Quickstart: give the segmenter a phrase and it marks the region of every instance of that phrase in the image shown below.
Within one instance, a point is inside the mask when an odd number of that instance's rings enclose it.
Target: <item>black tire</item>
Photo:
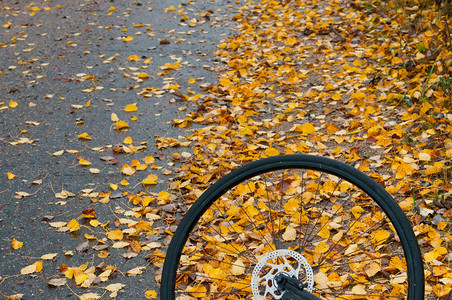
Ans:
[[[197,298],[210,299],[255,299],[250,286],[252,279],[257,298],[278,299],[279,291],[272,292],[271,272],[275,273],[275,266],[296,272],[299,280],[309,284],[308,277],[315,282],[312,293],[321,299],[400,299],[419,300],[424,299],[424,278],[422,258],[411,225],[394,199],[376,182],[351,166],[328,158],[298,154],[276,156],[252,162],[226,175],[205,191],[189,210],[179,224],[168,249],[163,267],[160,294],[162,300]],[[312,279],[307,266],[303,267],[300,259],[296,260],[288,254],[288,249],[297,252],[311,265],[313,274]],[[267,258],[268,252],[276,258]],[[283,248],[287,251],[274,251]]]

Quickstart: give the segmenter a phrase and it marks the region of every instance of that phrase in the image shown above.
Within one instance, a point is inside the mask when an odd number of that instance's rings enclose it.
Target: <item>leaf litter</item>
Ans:
[[[154,66],[151,58],[143,59],[134,53],[100,57],[104,64],[112,64],[136,85],[139,97],[156,99],[172,94],[179,97],[170,103],[186,104],[189,112],[171,122],[187,136],[156,137],[155,149],[174,149],[167,165],[163,179],[145,169],[163,169],[159,155],[127,161],[112,154],[133,155],[148,149],[147,141],[133,145],[134,120],[145,104],[131,103],[110,113],[111,128],[118,132],[127,131],[128,137],[122,136],[117,145],[104,145],[92,148],[92,152],[108,152],[100,160],[112,165],[117,163],[126,179],[100,187],[98,192],[91,189],[80,191],[79,196],[89,198],[93,205],[68,220],[51,222],[50,226],[61,232],[82,232],[86,240],[75,248],[79,253],[94,250],[99,260],[109,257],[110,248],[122,249],[124,258],[133,259],[144,251],[150,266],[140,266],[124,271],[127,276],[140,276],[150,268],[159,275],[163,262],[165,249],[180,217],[208,186],[231,170],[256,159],[280,154],[305,153],[327,156],[350,163],[382,184],[396,199],[413,224],[426,265],[426,299],[444,298],[452,287],[451,245],[452,193],[450,162],[452,155],[451,71],[450,16],[446,10],[448,3],[440,1],[428,7],[421,1],[366,2],[357,0],[346,6],[338,1],[264,1],[243,3],[234,18],[237,28],[235,34],[221,41],[216,52],[218,82],[198,84],[201,92],[191,98],[188,86],[174,80],[184,71],[186,58],[172,57],[164,65]],[[84,289],[106,282],[103,288],[113,298],[126,287],[121,283],[109,283],[120,271],[114,266],[101,263],[95,266],[91,262],[77,266],[60,265],[60,277],[49,280],[48,284],[55,287],[65,286],[67,278]],[[195,28],[210,20],[216,12],[191,13],[183,7],[169,6],[163,13],[178,16],[181,28]],[[47,267],[44,261],[54,259],[56,254],[49,253],[19,270],[23,276],[38,273]],[[91,166],[95,160],[88,161],[78,150],[64,149],[49,155],[74,155],[74,168]],[[105,87],[96,85],[97,79],[92,75],[76,74],[80,82],[91,82],[94,86],[82,88],[80,92],[94,95]],[[125,199],[112,205],[116,219],[108,220],[96,212],[96,205],[107,205],[113,199]],[[15,98],[0,104],[0,110],[20,109],[22,103]],[[378,264],[362,265],[367,277],[374,277],[381,269]],[[170,35],[158,43],[165,47],[182,42],[184,38]],[[81,143],[93,143],[99,138],[84,131],[77,135]],[[35,143],[33,139],[22,137],[8,141],[13,146]],[[29,5],[28,13],[31,17],[47,9],[59,9]],[[146,86],[148,77],[162,78],[162,87]],[[243,274],[243,260],[234,262],[232,274]],[[126,32],[118,41],[126,44],[135,42],[135,38]],[[101,298],[104,293],[84,292],[79,298]],[[282,238],[289,241],[293,239],[293,228],[287,227]],[[134,28],[146,28],[148,37],[154,37],[153,29],[143,23]],[[90,101],[86,105],[69,104],[74,110],[90,109]],[[55,198],[75,197],[74,193],[63,190]],[[315,247],[320,254],[328,250],[328,244],[320,243]],[[380,229],[374,233],[376,241],[389,233]],[[147,299],[157,298],[154,290],[144,292]],[[13,238],[13,249],[27,247]],[[119,13],[112,5],[106,15],[113,16]],[[101,174],[99,166],[86,170],[94,174]],[[163,186],[161,192],[153,192],[148,186]],[[201,286],[188,291],[193,295],[200,293]],[[365,293],[364,287],[356,286],[354,293]],[[333,278],[315,278],[320,284]],[[30,193],[16,192],[19,197],[29,197]],[[188,84],[203,82],[190,77]],[[11,28],[15,22],[8,22],[2,27]],[[43,97],[52,100],[58,92]],[[421,16],[431,22],[419,22]],[[21,51],[33,53],[33,47]],[[175,152],[186,146],[188,151]],[[72,41],[67,47],[78,47]],[[124,187],[117,193],[119,183]],[[8,179],[15,178],[9,171]],[[19,65],[32,63],[18,61]],[[184,33],[192,35],[192,29]]]

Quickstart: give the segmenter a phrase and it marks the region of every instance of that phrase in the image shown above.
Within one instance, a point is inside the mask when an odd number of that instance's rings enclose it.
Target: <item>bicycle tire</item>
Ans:
[[[252,178],[261,178],[262,174],[266,174],[272,172],[277,171],[281,172],[281,182],[278,188],[281,192],[276,190],[278,184],[274,183],[274,187],[265,183],[265,189],[273,188],[272,192],[276,195],[280,195],[282,199],[288,199],[282,192],[286,179],[291,178],[290,180],[293,180],[288,174],[293,171],[298,177],[297,177],[300,181],[307,181],[309,185],[308,179],[305,180],[303,176],[307,178],[311,176],[315,179],[317,173],[324,174],[329,178],[338,178],[337,184],[333,192],[329,191],[332,198],[335,202],[342,197],[342,189],[353,191],[352,194],[349,199],[343,200],[343,204],[349,206],[347,205],[357,204],[353,207],[361,207],[354,201],[360,201],[359,199],[368,199],[372,201],[370,208],[375,212],[375,209],[381,209],[383,214],[380,220],[381,224],[375,224],[388,227],[387,233],[382,234],[385,236],[393,230],[398,237],[399,241],[392,242],[389,245],[389,237],[384,240],[376,240],[376,234],[374,237],[370,231],[364,232],[360,239],[366,239],[367,235],[369,240],[375,240],[373,245],[371,241],[368,249],[358,247],[359,251],[366,250],[365,252],[370,251],[370,249],[387,247],[387,251],[397,246],[401,246],[402,252],[394,252],[394,255],[403,255],[403,257],[398,259],[406,262],[406,275],[407,277],[404,282],[400,283],[401,286],[406,289],[408,300],[419,300],[424,299],[424,278],[422,258],[420,252],[417,241],[410,224],[403,212],[395,201],[384,189],[384,188],[360,171],[348,165],[328,158],[309,155],[297,154],[291,155],[283,155],[271,157],[252,162],[231,172],[219,180],[204,192],[188,211],[178,226],[169,246],[166,255],[162,274],[162,278],[160,292],[161,299],[166,300],[172,300],[176,299],[176,283],[177,277],[183,278],[188,277],[187,281],[200,275],[196,272],[190,273],[182,273],[178,275],[178,270],[180,267],[180,260],[191,233],[195,233],[191,230],[202,225],[198,223],[203,215],[210,209],[213,210],[212,205],[232,189],[237,190],[241,183]],[[229,287],[228,293],[224,292],[212,292],[217,286],[212,287],[213,283],[208,287],[212,290],[207,291],[207,288],[203,287],[206,280],[203,279],[198,282],[195,281],[190,283],[192,287],[188,288],[188,283],[183,282],[183,286],[187,289],[179,291],[187,296],[198,298],[209,298],[208,293],[214,293],[210,297],[211,299],[215,298],[216,299],[224,297],[225,299],[229,299],[233,293],[236,287]],[[300,206],[295,210],[299,210],[300,220],[300,239],[303,233],[303,239],[314,238],[318,239],[317,235],[323,228],[316,232],[315,236],[306,238],[307,232],[302,231],[303,224],[301,220],[302,215],[306,218],[306,210],[302,213],[306,200],[304,199],[306,192],[304,193],[300,192]],[[273,215],[280,216],[279,221],[281,226],[281,219],[285,220],[287,217],[286,212],[276,214],[272,209],[265,209],[266,205],[265,203],[264,208],[258,209],[264,213],[267,213],[271,219]],[[337,299],[336,296],[328,296],[330,292],[326,292],[319,289],[317,291],[315,286],[313,292],[323,299]],[[297,252],[308,251],[308,246],[312,247],[314,246],[310,244],[312,241],[311,239],[310,243],[302,246],[300,241],[300,245],[290,246],[286,249],[293,248]],[[381,295],[386,295],[385,293],[391,291],[393,294],[395,287],[398,283],[390,285],[383,285]],[[270,227],[275,230],[271,237],[272,241],[275,241],[274,233],[276,233],[275,225],[272,220],[267,219],[267,223],[263,224],[272,224],[266,229],[268,232]],[[355,215],[355,221],[348,227],[353,228],[358,221],[361,216],[366,215],[368,219],[370,213],[372,217],[371,212],[358,214],[359,218]],[[313,201],[319,201],[319,203],[325,202],[327,204],[322,204],[324,209],[330,206],[329,201],[334,201],[326,198],[318,199]],[[197,292],[192,292],[194,287],[199,289],[200,285],[202,287],[201,291],[206,290],[206,295],[202,295]],[[331,265],[333,270],[337,270],[341,268],[348,268],[344,265],[334,265],[329,263],[327,266]],[[333,247],[334,252],[336,247],[341,241],[335,241],[331,238],[329,247],[331,252],[331,243],[335,243]],[[259,290],[265,289],[265,297],[261,299],[267,298],[269,286],[261,287],[259,282]],[[328,180],[324,182],[320,181],[317,186],[317,190],[324,189],[325,184]],[[316,270],[318,274],[327,268],[317,263],[318,265]],[[253,266],[255,270],[258,264],[247,261],[250,265],[249,269],[245,269],[250,271]],[[342,204],[338,204],[337,212],[339,210],[341,215],[344,208]],[[326,286],[328,287],[325,289],[334,290],[330,295],[336,295],[337,290],[332,287]],[[247,278],[244,274],[240,274],[237,277],[245,278],[244,280],[248,282],[250,278],[249,275]],[[300,176],[293,170],[304,170],[305,173]],[[360,299],[368,298],[368,299],[372,298],[374,294],[367,294]],[[314,215],[316,210],[309,207],[310,211],[309,216]],[[400,273],[400,270],[394,270],[388,267],[384,267],[391,272],[396,272]],[[269,298],[273,298],[280,299],[281,296],[272,294]],[[333,261],[332,256],[328,258],[329,253],[326,254],[324,259]],[[300,274],[302,271],[306,274],[300,276],[307,278],[307,270],[302,270],[301,269]],[[268,243],[268,247],[273,247],[276,249],[275,243]],[[354,274],[346,271],[344,276],[351,276]],[[349,261],[349,266],[358,264],[358,262],[353,261],[351,264]],[[269,204],[273,205],[270,197],[266,200]],[[313,257],[316,255],[315,252],[311,255],[307,252],[303,255],[309,255]],[[398,295],[400,296],[387,298],[389,299],[403,297],[405,295]],[[235,233],[228,230],[228,237]],[[271,285],[270,279],[267,283],[264,280],[263,284]],[[379,258],[377,261],[382,265],[383,259]],[[240,236],[240,233],[236,231],[237,241]],[[351,285],[349,284],[342,287],[350,289]],[[298,262],[290,262],[290,264],[301,264],[299,260]],[[282,237],[281,231],[283,228],[282,227],[277,234]],[[388,243],[388,245],[381,246],[383,241]],[[221,254],[226,256],[233,255],[228,252],[225,254]],[[198,260],[201,258],[192,256],[192,259]],[[376,274],[384,273],[382,268]],[[240,294],[235,293],[234,297],[241,297]],[[241,207],[243,210],[242,215],[246,213],[245,208]],[[369,289],[370,285],[364,285],[364,288]],[[295,184],[296,190],[301,188]],[[348,219],[346,214],[344,213],[344,219]],[[372,285],[374,289],[378,287],[378,285]],[[380,276],[379,281],[385,282]],[[361,197],[357,200],[351,197]],[[348,216],[349,217],[353,217],[354,212]],[[213,261],[211,263],[219,264],[219,262]],[[340,186],[341,191],[335,189]],[[358,274],[363,273],[360,268]],[[221,228],[217,226],[212,226],[213,228]],[[210,278],[210,280],[215,280],[218,278]],[[309,175],[312,170],[314,175]],[[263,184],[259,180],[257,184]],[[323,211],[318,215],[324,215]],[[234,282],[228,285],[234,286]],[[264,263],[263,264],[271,265],[271,263]],[[258,295],[254,294],[255,297],[261,297]],[[346,233],[347,235],[350,230],[349,228]],[[286,259],[278,257],[275,259]],[[250,289],[246,288],[248,294]],[[358,192],[354,191],[355,186]],[[315,228],[318,222],[312,227]],[[229,242],[232,245],[236,242]],[[329,212],[325,215],[331,214],[330,210]],[[318,247],[320,242],[316,242]],[[232,267],[233,262],[229,262]],[[353,189],[349,186],[354,185]],[[380,232],[387,231],[385,230],[380,230]],[[266,194],[270,193],[268,189]],[[367,195],[368,198],[362,198]],[[222,240],[226,237],[220,237]],[[215,246],[217,250],[218,252],[218,246]],[[288,260],[287,254],[284,254]],[[234,224],[229,227],[233,228]],[[254,227],[253,231],[258,228]],[[237,253],[242,254],[239,250]],[[303,268],[297,267],[298,270]],[[369,275],[366,270],[365,274]],[[253,298],[252,292],[250,297]],[[338,299],[347,299],[345,298],[337,298]],[[308,199],[308,203],[312,200]],[[284,200],[286,204],[288,200]],[[283,239],[282,243],[286,243]],[[369,241],[365,242],[369,245]],[[314,261],[312,257],[310,261]],[[232,279],[236,277],[228,277]],[[261,278],[257,278],[257,280],[261,280]],[[196,287],[194,283],[199,285]],[[237,272],[234,273],[241,273],[241,271]],[[253,281],[253,276],[250,280]],[[359,296],[354,299],[359,299]],[[375,299],[378,299],[375,294]],[[398,278],[394,276],[391,278]],[[279,176],[278,174],[273,176]],[[279,177],[276,177],[279,181]],[[356,193],[359,196],[355,196]],[[234,201],[238,201],[235,198]],[[223,214],[222,218],[225,218]],[[223,219],[227,221],[227,218]],[[287,231],[288,227],[285,227]],[[347,240],[347,237],[343,238]],[[261,252],[259,252],[262,258]],[[374,252],[372,255],[376,255]],[[287,259],[286,261],[286,267],[287,265]],[[368,280],[373,278],[367,278]],[[387,292],[386,289],[390,289]],[[281,171],[282,170],[288,170],[286,171]],[[243,280],[239,278],[238,280]],[[316,281],[316,286],[318,285]],[[366,207],[366,209],[370,207]],[[289,175],[292,176],[296,175]],[[383,297],[387,296],[380,296]]]

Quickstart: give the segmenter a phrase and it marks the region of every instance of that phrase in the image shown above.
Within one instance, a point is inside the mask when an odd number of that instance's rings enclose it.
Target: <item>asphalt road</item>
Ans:
[[[200,85],[217,81],[214,68],[221,64],[215,58],[216,46],[222,38],[232,34],[235,1],[217,0],[177,1],[125,1],[79,0],[51,1],[36,0],[31,4],[26,1],[0,1],[0,173],[0,292],[3,297],[23,293],[23,299],[77,299],[75,294],[94,293],[103,294],[105,285],[115,283],[126,284],[118,293],[117,299],[132,299],[143,298],[146,290],[159,290],[154,278],[157,271],[152,265],[147,267],[142,275],[136,277],[124,276],[125,272],[135,267],[147,265],[145,250],[133,259],[125,259],[123,250],[110,249],[110,256],[100,259],[91,246],[82,252],[75,249],[87,240],[82,233],[59,232],[50,226],[51,222],[68,221],[79,216],[84,209],[95,208],[99,222],[113,222],[118,217],[114,212],[116,208],[127,206],[127,198],[122,195],[124,191],[139,191],[140,176],[124,177],[120,168],[134,159],[142,160],[151,155],[160,168],[152,171],[159,176],[158,185],[151,191],[156,192],[166,189],[168,176],[163,175],[164,170],[172,170],[171,151],[190,151],[191,148],[157,150],[156,138],[164,136],[175,137],[187,135],[189,129],[173,127],[172,119],[183,118],[187,111],[196,107],[196,102],[185,102],[163,87],[167,84],[179,83],[182,93],[188,94],[187,87],[196,94],[201,91]],[[84,264],[95,266],[102,263],[116,266],[119,272],[107,282],[84,289],[77,287],[73,280],[67,280],[68,286],[52,287],[46,284],[51,278],[59,278],[60,265],[77,266]],[[43,262],[42,273],[12,277],[47,253],[58,253],[54,259]],[[111,191],[110,182],[120,186],[108,204],[92,204],[94,198],[85,194]],[[112,149],[130,136],[135,147],[146,146],[145,150],[127,154],[117,154]],[[115,131],[112,112],[131,126],[128,131]],[[180,63],[181,67],[163,74],[160,65]],[[145,97],[142,92],[147,88],[157,88],[161,91]],[[139,109],[134,112],[127,112],[123,109],[134,102]],[[12,238],[24,243],[20,249],[12,249]],[[91,162],[91,166],[83,167],[78,163],[81,157]],[[87,140],[78,138],[83,132],[93,139]],[[97,168],[101,173],[93,175],[88,168]],[[104,158],[110,156],[119,161],[114,164]],[[137,78],[144,71],[150,78]],[[188,84],[189,78],[196,78],[196,84]],[[75,195],[65,198],[64,190]],[[129,186],[118,184],[126,178]],[[73,251],[73,256],[63,255],[67,251]],[[109,298],[108,291],[103,298]]]

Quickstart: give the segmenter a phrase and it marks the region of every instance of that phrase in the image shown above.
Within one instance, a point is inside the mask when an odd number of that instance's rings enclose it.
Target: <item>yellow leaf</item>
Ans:
[[[443,166],[444,166],[443,162],[437,162],[432,166],[427,166],[425,171],[425,175],[430,175],[438,173],[441,171],[442,171]]]
[[[139,171],[146,170],[148,166],[147,165],[143,165],[141,164],[136,166],[136,170]]]
[[[91,140],[92,138],[88,136],[87,132],[85,132],[77,136],[79,139]]]
[[[154,185],[158,183],[156,181],[158,178],[158,176],[153,174],[149,174],[142,182],[142,184]]]
[[[136,230],[140,232],[147,231],[151,231],[152,229],[151,225],[147,222],[143,220],[139,220],[134,226]]]
[[[229,79],[225,78],[224,78],[220,81],[220,85],[224,87],[228,86],[232,83]]]
[[[336,125],[332,123],[327,123],[325,126],[326,132],[331,135],[336,133],[336,132],[340,130],[340,128]]]
[[[130,137],[126,137],[123,142],[123,143],[128,144],[132,144],[133,142],[132,138]]]
[[[128,58],[129,61],[136,61],[140,59],[137,55],[130,55]]]
[[[64,274],[68,279],[72,279],[74,274],[74,269],[72,268],[67,269],[64,273]]]
[[[334,94],[332,97],[333,100],[338,101],[342,99],[342,98],[341,94]]]
[[[109,256],[111,254],[107,251],[103,251],[105,250],[101,251],[98,253],[98,257],[101,258],[105,258]]]
[[[118,185],[117,184],[109,183],[110,187],[114,190],[117,190],[118,189]]]
[[[380,244],[386,241],[390,236],[390,232],[385,230],[384,230],[380,229],[382,230],[377,230],[371,233],[371,238],[372,242],[376,244]]]
[[[301,132],[303,134],[308,135],[314,133],[316,131],[314,127],[313,123],[304,123],[304,124],[296,126],[293,131],[297,132]]]
[[[424,257],[425,262],[431,262],[432,260],[436,260],[440,255],[444,255],[447,254],[447,249],[444,247],[438,247],[425,254]]]
[[[320,242],[316,247],[315,249],[315,253],[325,253],[329,250],[329,246],[328,244],[324,242]]]
[[[360,216],[366,211],[360,206],[355,206],[350,210],[356,219],[360,218]]]
[[[96,236],[94,235],[92,235],[85,233],[85,235],[84,235],[87,240],[96,240]]]
[[[42,261],[38,261],[33,264],[28,266],[21,269],[20,273],[23,275],[31,274],[36,272],[40,272],[42,269]]]
[[[198,286],[190,287],[189,286],[188,290],[187,290],[190,295],[196,298],[202,298],[206,296],[207,291],[206,287],[199,285]]]
[[[168,70],[177,69],[181,67],[180,63],[176,62],[174,64],[166,63],[162,66],[158,67],[163,70]]]
[[[16,250],[22,247],[23,246],[23,242],[21,242],[17,240],[14,238],[13,237],[12,246],[14,250]]]
[[[131,250],[136,253],[140,253],[141,251],[141,246],[139,242],[135,240],[130,243]]]
[[[131,104],[128,105],[123,109],[127,112],[133,112],[138,110],[137,105],[136,107],[136,103]]]
[[[194,78],[189,78],[188,83],[190,84],[194,84],[196,81],[196,79]]]
[[[90,166],[91,164],[92,163],[88,161],[83,158],[80,158],[79,160],[79,164],[83,166]]]
[[[335,89],[335,86],[330,83],[329,83],[325,86],[325,90],[328,91],[330,91]]]
[[[113,6],[112,6],[107,10],[110,11],[114,11],[117,9]]]
[[[115,125],[114,129],[119,130],[124,129],[129,127],[128,123],[127,123],[123,121],[119,121],[115,123]]]
[[[145,79],[149,78],[149,75],[147,73],[143,72],[141,72],[137,77],[141,79]]]
[[[448,223],[444,221],[440,221],[437,225],[437,229],[440,230],[445,230],[445,229],[448,225]]]
[[[17,176],[12,173],[8,172],[7,173],[7,177],[8,179],[12,179],[16,177]]]
[[[18,103],[12,100],[10,100],[9,105],[9,107],[14,108],[18,106]]]
[[[76,269],[75,271],[74,269],[74,277],[76,284],[77,285],[81,285],[84,281],[88,279],[88,275],[86,274],[80,270]]]
[[[99,221],[97,220],[90,220],[89,223],[92,227],[97,227],[99,225]]]
[[[130,176],[134,174],[135,173],[135,169],[130,166],[131,165],[125,164],[122,168],[122,170],[121,170],[124,175]]]
[[[80,225],[77,220],[73,219],[72,219],[66,226],[70,228],[70,232],[72,232],[78,230],[80,227]]]
[[[146,156],[148,157],[145,157],[145,164],[148,165],[154,162],[155,161],[154,157],[150,156]]]
[[[130,185],[129,184],[129,182],[128,181],[124,179],[125,180],[123,180],[119,183],[124,186]]]
[[[160,191],[158,195],[157,196],[157,200],[168,200],[170,195],[171,194],[166,191]]]
[[[280,153],[277,149],[273,148],[268,148],[266,149],[265,150],[265,154],[268,156],[275,156],[280,154]]]
[[[122,240],[123,238],[123,232],[120,230],[113,230],[109,232],[108,231],[107,237],[112,240]]]
[[[123,42],[129,42],[133,40],[133,37],[132,36],[128,36],[124,38],[123,37]]]
[[[145,292],[145,298],[148,299],[157,299],[157,294],[155,290],[149,290]]]

